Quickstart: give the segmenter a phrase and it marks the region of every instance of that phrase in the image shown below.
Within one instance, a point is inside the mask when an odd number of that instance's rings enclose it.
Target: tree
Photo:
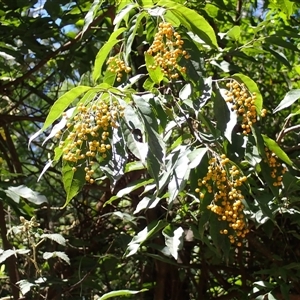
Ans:
[[[10,284],[2,290],[18,300],[20,292],[29,299],[109,298],[127,295],[133,299],[292,299],[299,293],[298,254],[297,242],[299,238],[298,124],[299,72],[297,56],[299,39],[298,8],[296,2],[216,1],[208,2],[169,0],[141,1],[103,1],[68,3],[46,2],[43,7],[15,6],[11,3],[2,3],[1,27],[8,32],[2,45],[2,95],[0,148],[2,156],[0,223],[3,250],[0,255],[0,263],[5,262]]]

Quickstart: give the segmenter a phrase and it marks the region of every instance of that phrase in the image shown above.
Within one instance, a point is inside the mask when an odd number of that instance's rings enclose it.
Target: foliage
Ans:
[[[126,296],[133,299],[291,299],[299,293],[299,252],[297,246],[299,238],[299,150],[298,129],[299,67],[298,62],[299,42],[298,3],[291,1],[192,1],[169,0],[109,1],[80,1],[67,3],[55,0],[34,4],[22,4],[20,8],[8,1],[1,3],[1,28],[7,33],[1,44],[1,55],[0,150],[1,154],[0,221],[2,248],[0,256],[2,288],[0,296],[12,295],[15,300],[22,294],[31,299],[104,299]]]

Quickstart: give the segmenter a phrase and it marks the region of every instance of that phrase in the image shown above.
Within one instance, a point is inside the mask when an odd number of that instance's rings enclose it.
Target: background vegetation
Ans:
[[[299,46],[299,3],[287,0],[253,1],[233,0],[191,1],[171,0],[101,1],[17,1],[5,0],[0,2],[0,158],[0,222],[1,240],[0,261],[0,299],[105,299],[126,296],[130,299],[298,299],[300,272],[299,143]]]

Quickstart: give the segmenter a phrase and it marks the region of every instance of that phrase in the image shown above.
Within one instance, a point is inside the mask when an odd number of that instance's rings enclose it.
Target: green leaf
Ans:
[[[271,0],[269,3],[268,8],[274,9],[278,9],[282,11],[287,17],[288,19],[294,12],[294,11],[293,7],[294,3],[288,0]]]
[[[300,98],[300,89],[293,89],[286,94],[284,98],[279,104],[273,111],[273,113],[275,113],[281,110],[290,106]]]
[[[2,252],[0,254],[0,261],[1,265],[4,261],[5,262],[6,259],[13,255],[16,255],[16,251],[11,249],[6,250],[4,251],[1,249]]]
[[[120,290],[109,292],[100,297],[99,300],[105,300],[114,297],[128,296],[137,294],[143,292],[147,291],[147,289],[141,289],[143,290],[136,291],[124,290]]]
[[[274,55],[275,58],[284,65],[288,67],[289,68],[291,68],[291,65],[288,59],[283,52],[276,50],[275,50],[270,47],[265,46],[262,48],[268,51],[273,55]]]
[[[145,197],[140,201],[139,202],[135,209],[134,214],[136,214],[142,210],[146,209],[150,209],[156,207],[156,206],[160,201],[161,199],[154,196],[150,198],[149,197]]]
[[[94,82],[97,82],[102,73],[102,67],[108,55],[112,49],[114,45],[115,45],[121,40],[117,38],[126,30],[126,28],[119,28],[119,29],[113,32],[110,36],[108,40],[102,47],[99,51],[97,55],[95,60],[93,73],[92,75]]]
[[[165,243],[169,250],[172,256],[177,260],[178,256],[178,251],[182,249],[183,245],[184,237],[184,231],[181,226],[176,229],[171,225],[169,224],[163,229],[162,234],[164,235],[165,239]]]
[[[145,52],[145,57],[146,67],[148,72],[151,79],[155,84],[159,84],[163,79],[164,75],[160,67],[158,65],[154,70],[153,68],[156,64],[153,56],[148,54],[149,53]]]
[[[143,186],[147,186],[149,184],[153,182],[153,179],[149,179],[145,180],[143,179],[141,179],[139,180],[128,184],[127,187],[119,191],[116,196],[120,198],[121,198],[126,195],[127,195],[133,191]]]
[[[74,172],[72,169],[73,165],[72,165],[68,162],[64,161],[63,163],[62,170],[62,179],[64,187],[65,190],[67,195],[66,200],[66,201],[63,207],[67,207],[65,206],[79,193],[85,182],[85,173],[83,169],[84,168],[79,168]]]
[[[277,45],[284,48],[294,51],[296,51],[298,52],[299,50],[289,39],[285,40],[282,38],[274,35],[265,39],[265,42],[270,45]],[[289,33],[287,32],[285,32],[285,37],[289,35]],[[277,34],[278,36],[278,31]]]
[[[143,26],[142,20],[147,19],[149,16],[145,10],[134,16],[131,22],[131,24],[133,24],[129,31],[129,35],[126,42],[125,47],[125,55],[127,59],[132,53],[132,45],[136,37],[137,32],[140,27]]]
[[[137,7],[137,3],[130,3],[127,5],[119,12],[118,13],[115,18],[113,22],[113,25],[115,25],[121,22],[128,13],[129,15],[129,13],[133,8]]]
[[[21,280],[16,283],[18,285],[19,285],[20,290],[23,295],[24,295],[30,291],[32,287],[39,286],[36,284],[30,283],[29,281],[25,280]]]
[[[180,21],[183,26],[184,26],[190,31],[197,35],[208,45],[214,48],[218,48],[217,40],[213,29],[207,21],[195,11],[186,7],[186,6],[180,4],[173,1],[162,0],[157,3],[158,6],[163,6],[169,8],[173,13]]]
[[[227,35],[230,39],[237,41],[238,41],[239,38],[241,34],[241,30],[239,25],[238,27],[237,25],[233,27],[227,32],[226,36]]]
[[[176,164],[173,173],[172,171],[171,179],[168,185],[168,190],[169,194],[168,203],[171,204],[177,196],[184,188],[186,184],[189,177],[190,172],[189,165],[189,160],[187,156],[188,151],[182,151],[181,156],[176,162]]]
[[[174,151],[167,156],[166,160],[167,164],[166,165],[165,171],[160,174],[159,179],[159,189],[158,187],[159,192],[158,193],[164,192],[163,191],[167,183],[170,181],[172,173],[174,172],[174,169],[176,165],[180,155],[180,151],[177,150],[179,149],[175,149]]]
[[[221,256],[222,251],[226,258],[228,256],[230,249],[230,242],[228,237],[229,236],[220,234],[220,231],[226,228],[226,223],[223,221],[219,221],[217,216],[215,214],[211,214],[210,216],[210,220],[209,224],[210,226],[210,230],[209,230],[212,240],[213,243],[217,249],[220,256]]]
[[[90,10],[89,10],[84,19],[84,26],[82,30],[82,35],[83,35],[93,21],[96,14],[99,8],[102,4],[105,1],[101,0],[94,0],[92,5],[91,6]]]
[[[44,252],[43,255],[43,259],[48,260],[48,259],[58,257],[64,261],[68,264],[70,265],[70,260],[66,253],[60,251],[56,251],[54,252]]]
[[[256,93],[255,107],[256,107],[257,114],[260,115],[262,108],[263,103],[263,99],[261,94],[259,90],[257,85],[252,79],[245,75],[237,73],[238,74],[235,74],[231,77],[233,78],[240,82],[243,82],[248,89],[251,93]]]
[[[127,251],[129,251],[129,253],[125,256],[130,256],[136,253],[138,250],[141,244],[147,240],[148,240],[155,234],[167,225],[165,220],[155,220],[147,226],[135,236],[134,236],[132,240],[128,245]]]
[[[164,165],[165,151],[165,144],[162,138],[155,129],[158,127],[156,118],[154,114],[152,113],[150,105],[141,97],[133,97],[139,111],[140,117],[144,122],[145,133],[146,137],[146,141],[148,144],[149,149],[146,161],[147,161],[147,167],[150,174],[154,179],[158,187],[159,180],[159,176],[161,169],[165,167]]]
[[[202,159],[206,153],[208,149],[206,148],[197,148],[199,149],[195,149],[187,155],[188,158],[190,162],[189,164],[189,168],[192,169],[196,168],[200,163],[202,160]]]
[[[148,152],[148,143],[145,143],[139,142],[135,136],[134,131],[132,133],[127,135],[127,145],[129,150],[139,159],[140,159],[143,164],[147,161],[146,160]]]
[[[119,128],[113,129],[113,136],[111,142],[112,147],[110,156],[106,158],[106,160],[100,165],[100,169],[107,175],[110,180],[112,185],[114,186],[118,180],[122,177],[124,173],[124,169],[127,161],[127,153],[125,145],[125,138],[122,131],[121,127],[117,127]]]
[[[262,136],[267,147],[277,155],[281,160],[287,164],[292,166],[293,164],[293,163],[288,156],[273,139],[270,138],[265,135],[262,135]]]
[[[12,199],[17,203],[19,203],[21,197],[37,205],[40,205],[44,203],[48,203],[48,202],[47,198],[43,195],[42,195],[23,185],[19,185],[21,186],[14,187],[10,187],[5,191],[6,195]]]
[[[64,237],[60,234],[52,233],[54,234],[43,234],[42,233],[41,238],[48,239],[49,239],[56,242],[57,243],[64,246],[66,245],[66,241]]]
[[[165,13],[164,17],[166,21],[170,23],[175,27],[181,26],[180,25],[180,20],[171,12],[173,11],[167,10]]]
[[[184,85],[180,91],[179,94],[179,98],[182,100],[186,100],[191,96],[192,92],[192,87],[190,83],[189,83],[185,85]]]
[[[84,86],[78,86],[74,88],[67,92],[56,101],[51,108],[49,113],[42,128],[42,131],[49,127],[54,121],[58,119],[70,104],[78,97],[82,94],[91,89],[92,89],[92,87]]]
[[[230,112],[228,107],[224,99],[221,94],[220,90],[218,88],[215,92],[213,99],[214,101],[214,112],[217,123],[217,128],[224,134],[226,130],[227,126],[227,125],[230,121]],[[232,132],[228,132],[227,136],[226,136],[229,141],[231,142],[231,136]]]

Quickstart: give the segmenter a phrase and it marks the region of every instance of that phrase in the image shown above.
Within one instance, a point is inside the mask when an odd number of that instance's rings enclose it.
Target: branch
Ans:
[[[293,131],[296,131],[300,129],[300,124],[296,125],[295,125],[285,129],[283,131],[281,138],[285,137],[283,136]]]
[[[7,148],[9,152],[12,163],[13,164],[15,173],[21,174],[23,173],[22,169],[22,165],[20,161],[19,156],[17,152],[14,144],[10,134],[9,130],[7,126],[3,126],[4,131],[6,139],[5,141],[6,143]]]
[[[26,79],[28,78],[34,73],[43,67],[48,61],[52,59],[60,53],[70,49],[72,45],[73,45],[81,39],[84,31],[80,31],[73,40],[71,40],[67,42],[44,58],[25,74],[19,77],[14,80],[2,85],[0,85],[0,93],[2,93],[9,88],[13,86],[16,86],[21,83]],[[99,16],[91,23],[86,31],[90,30],[91,28],[105,17],[105,16],[104,12],[103,14]],[[114,11],[114,6],[112,6],[107,9],[107,13],[110,14]]]
[[[287,118],[284,124],[282,129],[279,134],[276,140],[277,143],[280,144],[284,135],[285,135],[284,132],[290,121],[290,118]]]
[[[236,8],[236,14],[235,23],[238,24],[240,23],[240,20],[242,16],[242,8],[243,2],[242,0],[238,0]]]
[[[2,126],[5,124],[14,123],[12,122],[29,121],[43,122],[45,121],[45,117],[32,116],[25,116],[7,115],[1,115],[0,113],[0,126]]]

